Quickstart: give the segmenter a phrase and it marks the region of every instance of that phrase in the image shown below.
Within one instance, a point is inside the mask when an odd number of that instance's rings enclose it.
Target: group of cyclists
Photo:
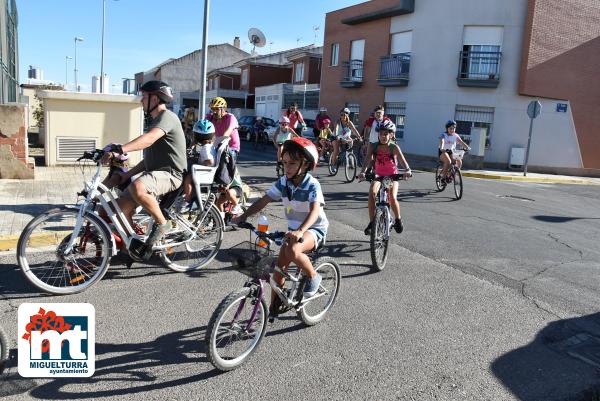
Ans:
[[[317,247],[327,236],[328,222],[324,210],[324,198],[320,183],[311,173],[323,155],[323,148],[329,141],[333,148],[331,163],[335,164],[342,144],[355,139],[367,142],[366,157],[358,179],[364,179],[366,171],[372,168],[376,176],[398,175],[398,164],[404,166],[404,178],[411,176],[410,167],[395,139],[396,125],[385,115],[383,106],[376,106],[372,116],[365,123],[362,136],[351,119],[348,107],[340,110],[339,118],[333,126],[325,108],[321,108],[315,124],[316,144],[301,135],[306,125],[296,104],[292,104],[281,116],[273,141],[277,149],[277,159],[284,171],[267,193],[247,210],[233,219],[233,223],[239,223],[263,209],[269,202],[282,200],[288,227],[287,240],[279,255],[278,267],[284,269],[292,262],[302,269],[310,279],[304,294],[309,297],[318,289],[321,278],[314,270],[305,253]],[[125,144],[111,144],[106,147],[105,163],[111,160],[122,160],[129,151],[144,150],[144,159],[132,169],[111,169],[111,182],[115,185],[126,185],[118,201],[120,206],[130,221],[137,205],[144,207],[155,221],[147,242],[149,248],[163,237],[170,227],[158,206],[157,197],[184,185],[186,200],[191,202],[192,190],[189,174],[190,164],[214,165],[220,161],[216,160],[216,148],[224,138],[229,138],[228,155],[236,160],[240,150],[237,118],[227,111],[227,102],[221,97],[213,98],[209,104],[210,112],[194,124],[192,146],[198,150],[190,160],[186,160],[186,140],[181,123],[175,114],[166,108],[173,97],[171,88],[163,81],[150,81],[141,86],[142,106],[148,122],[144,134]],[[456,122],[450,120],[446,125],[446,131],[440,135],[439,158],[444,164],[444,174],[450,165],[452,149],[458,144],[468,147],[456,132]],[[389,188],[390,205],[395,217],[393,227],[398,234],[403,230],[399,203],[397,199],[398,181]],[[372,180],[368,205],[369,223],[363,232],[369,236],[375,207],[375,198],[381,182]],[[227,200],[237,205],[236,193],[225,190],[222,202]],[[130,183],[131,178],[137,174],[141,176]]]

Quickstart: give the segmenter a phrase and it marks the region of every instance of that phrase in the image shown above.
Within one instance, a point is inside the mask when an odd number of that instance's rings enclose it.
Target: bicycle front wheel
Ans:
[[[100,280],[108,269],[112,245],[110,234],[98,216],[87,212],[83,215],[81,228],[78,233],[71,251],[67,253],[65,249],[73,234],[79,210],[73,209],[55,209],[42,214],[33,219],[24,229],[19,239],[17,247],[17,258],[19,266],[25,278],[40,290],[54,294],[71,294],[83,291]]]
[[[268,312],[268,306],[264,298],[260,299],[251,293],[255,290],[247,287],[229,294],[220,304],[212,315],[207,327],[206,340],[208,344],[208,356],[214,367],[222,371],[228,371],[236,368],[243,364],[257,348],[266,332]],[[255,306],[257,306],[257,312],[253,320],[251,320]]]
[[[341,155],[338,155],[338,160],[334,166],[334,163],[332,162],[333,158],[333,154],[330,154],[328,165],[328,169],[331,176],[335,176],[336,175],[338,171],[338,167],[337,163],[339,163],[339,156]]]
[[[345,174],[346,182],[349,183],[353,182],[356,177],[357,166],[357,162],[356,157],[353,152],[349,152],[347,155],[345,166]]]
[[[182,244],[166,248],[159,253],[160,260],[167,267],[177,272],[193,271],[204,267],[212,261],[218,252],[222,243],[224,226],[219,210],[212,204],[207,212],[198,209],[194,209],[188,213],[186,213],[181,217],[186,217],[195,229],[195,234],[190,238],[190,234],[182,227],[181,223],[177,223],[177,227],[165,236],[166,241],[178,242],[185,241]]]
[[[3,372],[5,367],[5,364],[8,358],[8,342],[7,337],[2,328],[0,326],[0,376]]]
[[[463,183],[461,171],[457,168],[455,171],[453,182],[454,180],[454,191],[456,200],[460,200],[462,198],[463,192]]]
[[[321,275],[322,279],[318,292],[299,309],[298,314],[303,322],[309,326],[315,325],[324,319],[326,314],[333,305],[339,292],[341,277],[340,268],[333,258],[327,257],[321,257],[312,263],[316,271]]]
[[[441,174],[443,167],[440,165],[438,165],[435,172],[435,181],[436,187],[439,192],[441,192],[445,189],[446,185],[446,184],[441,176]]]
[[[389,217],[384,212],[381,208],[377,208],[376,211],[372,226],[370,240],[370,250],[372,262],[372,269],[376,271],[380,271],[384,269],[387,261],[388,253],[389,233],[386,233],[386,221]]]

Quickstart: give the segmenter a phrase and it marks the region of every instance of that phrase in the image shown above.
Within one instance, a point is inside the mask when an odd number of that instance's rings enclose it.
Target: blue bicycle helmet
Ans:
[[[199,120],[194,124],[193,128],[194,136],[197,141],[203,141],[212,139],[214,136],[215,128],[212,122],[208,120],[204,119],[205,120]]]
[[[451,126],[456,126],[457,124],[455,120],[454,120],[451,119],[446,122],[445,127],[447,129]]]

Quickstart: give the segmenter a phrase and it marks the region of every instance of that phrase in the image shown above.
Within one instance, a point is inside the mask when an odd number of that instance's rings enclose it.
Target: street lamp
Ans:
[[[74,37],[74,45],[75,49],[74,56],[74,73],[75,87],[75,91],[79,93],[77,72],[78,74],[77,65],[77,42],[82,42],[84,38],[78,37]]]
[[[104,81],[104,48],[105,26],[105,22],[106,0],[101,0],[103,1],[102,20],[102,33],[101,38],[102,36],[101,45],[101,61],[100,82],[100,93],[103,93]],[[117,1],[119,0],[115,0],[113,1]]]
[[[69,56],[65,56],[65,91],[68,90],[68,60],[72,59],[73,58]]]

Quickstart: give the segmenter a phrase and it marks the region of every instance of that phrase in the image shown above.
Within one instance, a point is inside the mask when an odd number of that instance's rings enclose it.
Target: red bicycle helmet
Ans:
[[[318,152],[316,147],[312,141],[307,138],[301,137],[295,137],[283,143],[282,155],[287,152],[291,151],[292,149],[296,150],[300,150],[304,156],[308,161],[310,163],[309,170],[313,169],[317,167],[318,156]]]

